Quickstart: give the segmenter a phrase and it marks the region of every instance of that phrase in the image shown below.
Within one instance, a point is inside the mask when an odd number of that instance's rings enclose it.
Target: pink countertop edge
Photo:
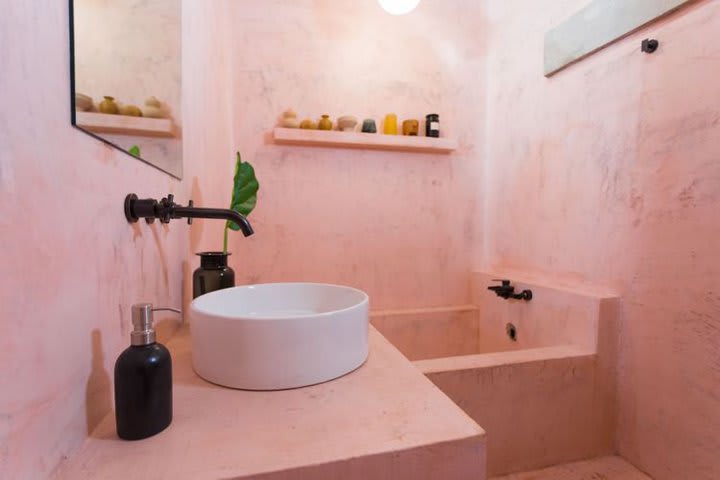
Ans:
[[[185,328],[167,343],[173,357],[174,377],[174,419],[170,427],[156,436],[141,441],[127,442],[116,437],[113,412],[109,414],[88,438],[79,453],[60,466],[56,478],[77,480],[104,478],[196,479],[207,478],[240,479],[316,465],[333,464],[381,454],[401,452],[431,446],[431,458],[441,444],[452,447],[453,442],[470,443],[479,457],[484,457],[485,431],[438,389],[371,325],[369,359],[361,368],[337,380],[305,388],[272,392],[254,392],[228,389],[208,383],[195,374],[191,366],[189,331]]]

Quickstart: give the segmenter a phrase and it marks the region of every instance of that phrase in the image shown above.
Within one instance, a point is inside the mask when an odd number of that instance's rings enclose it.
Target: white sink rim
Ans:
[[[232,388],[248,390],[285,390],[323,383],[346,375],[364,364],[368,356],[369,298],[366,293],[356,288],[340,285],[303,282],[288,282],[245,285],[216,291],[201,296],[192,301],[189,310],[193,368],[200,377],[212,383]]]
[[[265,283],[244,285],[213,291],[195,298],[190,305],[190,309],[195,312],[224,318],[230,320],[247,320],[266,321],[277,320],[284,321],[290,319],[300,319],[304,318],[330,316],[339,313],[346,312],[358,307],[358,305],[369,303],[369,296],[363,291],[356,288],[342,285],[325,283],[305,282],[279,282],[277,283]],[[238,315],[227,314],[210,311],[203,305],[217,296],[227,295],[226,290],[243,291],[251,291],[257,289],[288,287],[294,287],[297,286],[302,286],[337,289],[355,293],[360,297],[358,301],[353,304],[342,308],[315,313],[295,314],[286,314],[281,318],[276,318],[249,313],[245,313]]]

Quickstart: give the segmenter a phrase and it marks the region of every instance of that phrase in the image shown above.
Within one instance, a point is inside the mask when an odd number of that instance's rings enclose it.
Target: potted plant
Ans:
[[[230,254],[228,250],[228,236],[229,230],[237,231],[241,227],[234,222],[226,221],[224,229],[223,251],[210,251],[197,253],[201,260],[201,266],[193,272],[193,298],[217,290],[235,286],[235,273],[227,264],[227,258]],[[240,153],[237,152],[231,203],[231,209],[247,217],[252,212],[256,205],[259,186],[254,170],[251,164],[242,161]]]

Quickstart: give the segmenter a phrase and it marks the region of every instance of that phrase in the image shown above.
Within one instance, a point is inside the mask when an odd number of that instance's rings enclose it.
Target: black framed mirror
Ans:
[[[182,0],[70,0],[71,124],[92,136],[180,180],[183,172],[182,149],[182,114],[181,110],[182,86],[181,64],[182,50]]]

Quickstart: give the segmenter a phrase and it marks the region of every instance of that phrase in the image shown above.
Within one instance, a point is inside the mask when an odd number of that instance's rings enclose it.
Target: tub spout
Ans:
[[[532,291],[527,289],[523,290],[519,293],[515,293],[515,287],[511,285],[510,280],[492,280],[501,282],[501,285],[497,286],[489,286],[488,289],[495,292],[497,296],[507,300],[508,299],[519,299],[529,301],[532,299]]]

